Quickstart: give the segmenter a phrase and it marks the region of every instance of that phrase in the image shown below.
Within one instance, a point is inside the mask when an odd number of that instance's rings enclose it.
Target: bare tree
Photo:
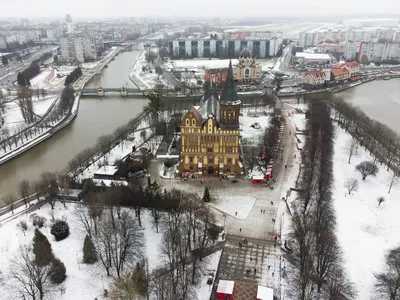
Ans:
[[[48,172],[43,172],[40,177],[44,192],[44,194],[46,201],[50,204],[52,209],[54,209],[55,203],[59,190],[59,186],[57,181],[57,177],[54,173]]]
[[[346,300],[355,299],[356,295],[355,289],[353,284],[346,278],[345,273],[342,269],[342,267],[336,264],[332,269],[326,281],[326,288],[329,300]]]
[[[75,207],[74,213],[77,218],[84,228],[89,237],[92,238],[93,222],[90,211],[88,206],[81,203],[78,203]]]
[[[20,195],[22,198],[25,204],[26,207],[28,203],[28,199],[30,195],[31,188],[30,183],[27,179],[23,179],[19,184],[19,189]]]
[[[398,246],[397,248],[390,250],[386,257],[385,261],[386,261],[385,269],[382,273],[374,274],[377,281],[375,285],[376,290],[379,295],[385,299],[394,300],[399,299],[400,287],[400,249]]]
[[[384,197],[379,197],[377,198],[378,204],[378,206],[380,206],[382,202],[383,203],[385,201]]]
[[[379,170],[377,166],[372,162],[367,161],[363,161],[365,162],[362,162],[355,167],[358,172],[362,175],[362,180],[364,180],[369,176],[371,175],[375,177]]]
[[[22,294],[24,298],[28,297],[34,300],[43,300],[45,295],[45,291],[47,286],[49,282],[49,270],[50,266],[38,266],[35,261],[31,249],[22,246],[19,250],[18,257],[12,261],[11,272],[11,276],[13,279],[12,288],[19,298]]]
[[[7,205],[12,213],[13,215],[14,213],[14,204],[16,201],[17,200],[14,194],[10,192],[9,192],[2,197],[2,201]]]
[[[354,191],[357,191],[359,187],[359,184],[357,179],[353,178],[348,178],[345,183],[345,185],[344,185],[347,190],[349,195]]]
[[[159,225],[162,219],[162,215],[160,211],[155,208],[151,208],[150,211],[151,209],[152,222],[155,228],[157,233],[159,232]]]
[[[346,146],[346,152],[348,155],[348,162],[349,164],[351,163],[351,159],[355,154],[356,156],[357,146],[357,141],[353,138],[350,140],[349,140]]]
[[[390,194],[392,187],[397,185],[399,181],[398,173],[394,171],[392,176],[390,180],[389,188],[388,193]]]

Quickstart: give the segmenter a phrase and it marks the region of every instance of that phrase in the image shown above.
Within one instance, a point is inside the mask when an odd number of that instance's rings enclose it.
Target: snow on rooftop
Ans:
[[[217,293],[221,293],[231,295],[233,294],[234,284],[235,284],[234,281],[223,280],[219,280],[217,291]]]
[[[301,52],[297,52],[296,54],[296,58],[314,59],[326,60],[330,60],[331,58],[332,57],[328,54],[324,53],[311,53]]]
[[[112,166],[106,165],[102,167],[95,172],[95,175],[106,175],[113,176],[118,170],[118,168],[116,166]]]
[[[273,289],[264,286],[260,286],[259,284],[257,292],[257,299],[260,300],[273,300]]]

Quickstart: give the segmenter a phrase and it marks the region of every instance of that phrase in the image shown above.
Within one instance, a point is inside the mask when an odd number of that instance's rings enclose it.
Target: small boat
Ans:
[[[383,80],[390,80],[392,78],[390,77],[384,77]]]

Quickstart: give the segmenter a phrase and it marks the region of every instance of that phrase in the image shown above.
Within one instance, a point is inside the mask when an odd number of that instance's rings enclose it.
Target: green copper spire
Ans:
[[[234,80],[232,64],[231,60],[230,60],[226,83],[225,81],[222,92],[220,99],[220,103],[223,104],[231,104],[239,100]]]

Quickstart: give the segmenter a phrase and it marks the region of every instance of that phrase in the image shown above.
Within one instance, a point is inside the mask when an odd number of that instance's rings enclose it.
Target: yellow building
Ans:
[[[240,84],[253,83],[261,83],[262,69],[261,65],[256,63],[252,56],[251,52],[245,48],[240,52],[239,59],[239,64],[233,68],[234,79]]]
[[[181,146],[179,170],[182,176],[197,175],[199,176],[210,175],[220,176],[233,174],[238,175],[242,174],[243,167],[239,159],[239,115],[241,102],[238,97],[233,76],[232,65],[230,61],[227,79],[224,85],[220,98],[211,83],[208,90],[204,95],[198,107],[192,107],[183,118],[181,122]]]

